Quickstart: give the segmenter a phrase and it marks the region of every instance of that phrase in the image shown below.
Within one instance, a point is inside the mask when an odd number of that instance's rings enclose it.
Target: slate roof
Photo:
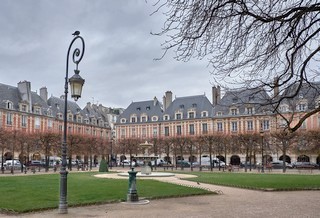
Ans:
[[[23,102],[22,101],[21,95],[19,90],[17,87],[9,86],[11,85],[1,84],[0,82],[0,107],[2,108],[6,108],[6,101],[8,100],[12,102],[13,104],[13,109],[15,110],[19,110],[19,103]],[[48,105],[36,92],[31,92],[31,104],[34,105],[40,106],[42,110],[42,114],[46,114],[46,112],[49,106]]]
[[[48,99],[48,104],[50,107],[52,111],[53,116],[55,116],[59,113],[65,114],[64,113],[64,107],[65,101],[64,99],[52,96]],[[81,113],[81,109],[75,102],[71,101],[68,100],[67,108],[68,112],[69,110],[74,114]]]
[[[164,113],[165,114],[169,115],[171,120],[175,118],[175,113],[179,110],[183,114],[181,118],[182,119],[187,119],[188,117],[188,112],[191,108],[192,109],[196,112],[195,117],[196,118],[200,118],[201,116],[201,112],[206,111],[208,112],[207,116],[212,118],[213,114],[213,106],[205,95],[197,95],[195,96],[179,97],[175,98]]]
[[[256,88],[254,89],[248,89],[230,90],[226,91],[225,95],[222,98],[215,107],[214,110],[215,115],[217,115],[217,112],[221,112],[222,116],[226,116],[230,114],[230,107],[235,107],[238,109],[239,113],[238,115],[245,114],[245,108],[250,106],[254,108],[256,113],[262,112],[263,109],[266,109],[266,107],[262,107],[262,105],[265,105],[269,99],[270,98],[264,89]]]
[[[311,82],[307,84],[306,83],[302,84],[302,86],[299,92],[295,97],[288,99],[284,99],[282,103],[289,103],[289,101],[296,101],[300,99],[307,99],[308,107],[308,109],[314,109],[316,106],[316,101],[320,96],[320,82]],[[294,85],[288,88],[283,92],[281,96],[283,97],[286,96],[292,96],[296,91],[298,87],[298,84],[294,84]]]
[[[2,108],[6,108],[6,100],[10,100],[13,104],[13,109],[18,110],[19,108],[19,101],[20,103],[22,99],[21,98],[18,88],[16,87],[11,86],[3,84],[0,83],[0,107]]]
[[[163,112],[162,109],[162,104],[157,100],[148,100],[150,101],[133,102],[129,105],[119,117],[119,121],[123,118],[125,118],[127,122],[127,124],[130,120],[130,116],[133,114],[137,115],[138,118],[142,115],[143,114],[147,115],[148,119],[148,121],[150,121],[152,116],[158,116],[158,121],[162,119]],[[139,123],[140,121],[140,119],[137,119],[137,122],[135,123]]]

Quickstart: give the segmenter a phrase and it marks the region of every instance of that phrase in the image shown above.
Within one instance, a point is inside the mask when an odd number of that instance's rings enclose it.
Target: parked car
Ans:
[[[169,164],[167,162],[160,158],[159,158],[156,160],[151,161],[151,165],[154,166],[155,166],[156,163],[158,165],[156,166],[161,166]]]
[[[190,167],[191,166],[190,162],[183,160],[177,160],[176,165],[178,167]]]
[[[310,169],[315,168],[319,168],[319,165],[315,163],[311,162],[295,162],[292,164],[293,168],[312,168]]]
[[[28,166],[40,167],[43,166],[42,162],[37,160],[31,160],[28,164]]]
[[[283,163],[284,165],[283,161],[279,160],[278,161],[274,161],[270,163],[270,166],[274,169],[283,169]],[[285,167],[290,169],[293,168],[291,164],[287,162],[285,162]]]
[[[129,160],[122,160],[124,161],[120,162],[120,166],[130,166],[131,161]],[[136,164],[133,160],[132,162],[132,166],[136,166]]]
[[[220,167],[218,166],[222,167],[225,167],[226,166],[225,162],[222,161],[217,158],[214,158],[213,161],[213,167]]]
[[[251,168],[250,167],[251,166],[252,169],[253,168],[257,167],[256,166],[256,164],[252,162],[251,161],[251,165],[250,164],[250,162],[247,162],[247,163],[244,161],[240,163],[240,167],[246,168],[245,167],[246,164],[247,168]]]

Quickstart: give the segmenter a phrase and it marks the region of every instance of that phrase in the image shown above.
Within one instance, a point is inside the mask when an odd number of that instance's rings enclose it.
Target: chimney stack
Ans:
[[[163,97],[164,110],[165,110],[169,107],[172,102],[172,93],[171,91],[167,91]]]
[[[46,89],[46,87],[42,87],[41,89],[40,87],[40,97],[45,101],[47,101],[48,97],[47,87]]]
[[[214,106],[218,104],[220,102],[221,96],[221,90],[220,86],[215,87],[214,85],[212,88],[212,103]]]

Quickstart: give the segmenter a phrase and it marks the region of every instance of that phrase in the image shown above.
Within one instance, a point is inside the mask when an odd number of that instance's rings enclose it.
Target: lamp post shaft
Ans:
[[[82,37],[78,35],[76,35],[71,42],[69,46],[67,54],[66,67],[66,73],[64,89],[65,89],[64,94],[65,92],[64,101],[64,120],[63,139],[62,143],[61,152],[62,161],[60,171],[60,193],[59,208],[59,212],[60,214],[64,214],[68,213],[67,192],[67,178],[68,172],[66,168],[67,166],[67,121],[68,103],[67,99],[68,95],[68,77],[69,59],[70,51],[72,47],[72,46],[77,39],[80,39],[82,43],[82,51],[78,48],[75,49],[73,53],[73,61],[76,65],[76,70],[78,70],[78,65],[79,63],[82,59],[84,53],[85,47],[84,41]]]

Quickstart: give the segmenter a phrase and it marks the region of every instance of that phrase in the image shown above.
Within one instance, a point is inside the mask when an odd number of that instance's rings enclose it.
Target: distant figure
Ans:
[[[76,31],[71,35],[76,36],[78,36],[80,33],[80,31]]]
[[[199,184],[201,183],[197,182],[198,185],[201,185]]]

